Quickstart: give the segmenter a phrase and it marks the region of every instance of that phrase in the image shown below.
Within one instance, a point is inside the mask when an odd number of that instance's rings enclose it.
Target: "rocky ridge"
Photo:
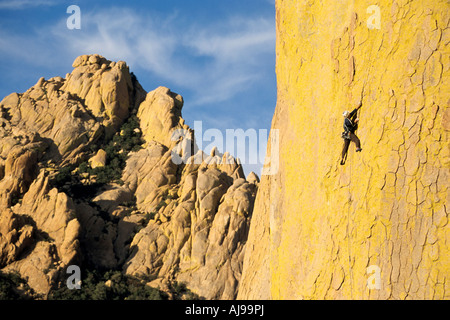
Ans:
[[[141,86],[124,61],[113,62],[95,54],[77,57],[73,64],[74,70],[64,78],[41,79],[23,94],[13,93],[0,101],[0,271],[16,272],[28,282],[29,286],[44,297],[64,282],[66,267],[72,264],[103,270],[119,270],[124,274],[142,279],[150,286],[166,290],[174,282],[182,283],[195,294],[208,299],[234,299],[237,293],[248,230],[259,179],[253,175],[247,182],[240,163],[227,153],[221,154],[215,149],[208,156],[196,147],[193,132],[185,123],[181,115],[184,99],[163,86],[147,93]]]

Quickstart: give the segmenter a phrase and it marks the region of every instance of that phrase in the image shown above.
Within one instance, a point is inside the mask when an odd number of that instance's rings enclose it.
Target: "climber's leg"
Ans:
[[[358,152],[362,151],[361,146],[360,140],[359,139],[355,134],[351,133],[350,132],[350,137],[351,141],[355,143],[356,148],[356,152]]]
[[[346,139],[344,139],[344,141],[342,153],[341,163],[340,163],[341,165],[345,164],[346,157],[350,143],[350,140]]]

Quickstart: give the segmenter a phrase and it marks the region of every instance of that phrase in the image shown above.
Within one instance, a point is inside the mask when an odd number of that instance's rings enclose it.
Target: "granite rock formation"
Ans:
[[[181,115],[184,99],[163,86],[147,93],[141,86],[124,61],[113,62],[95,54],[77,57],[73,64],[74,70],[64,78],[41,79],[25,93],[13,93],[0,101],[0,271],[16,272],[27,281],[29,286],[45,298],[54,288],[65,284],[67,266],[74,264],[100,270],[118,270],[146,281],[151,286],[165,290],[175,282],[183,284],[195,294],[208,299],[232,299],[236,297],[242,267],[243,257],[258,180],[252,173],[251,181],[246,181],[241,165],[227,153],[219,154],[216,149],[208,156],[196,147],[193,132],[185,123]]]

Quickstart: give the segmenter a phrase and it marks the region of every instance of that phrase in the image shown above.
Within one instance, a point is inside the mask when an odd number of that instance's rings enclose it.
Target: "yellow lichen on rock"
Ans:
[[[300,1],[277,1],[277,59],[278,101],[271,129],[278,129],[281,143],[279,152],[280,166],[276,175],[262,177],[253,215],[238,298],[313,299],[448,299],[450,274],[448,213],[449,154],[449,77],[450,7],[447,1]],[[362,103],[359,113],[360,125],[357,133],[362,143],[363,153],[355,153],[355,146],[351,144],[346,165],[339,165],[342,143],[342,111],[355,108]],[[367,283],[375,276],[379,276],[377,289]]]

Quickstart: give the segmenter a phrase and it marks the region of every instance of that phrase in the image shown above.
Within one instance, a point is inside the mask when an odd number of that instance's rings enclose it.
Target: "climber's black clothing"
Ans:
[[[356,147],[356,151],[359,152],[362,150],[359,138],[355,134],[356,129],[357,131],[358,126],[358,122],[355,121],[357,116],[357,112],[359,108],[355,108],[345,119],[344,122],[344,130],[346,131],[341,134],[344,139],[344,143],[342,152],[341,165],[345,164],[345,161],[349,146],[352,141]]]
[[[357,112],[358,108],[354,109],[344,121],[344,128],[345,132],[348,132],[353,133],[357,130],[358,124],[356,123],[354,123],[357,116]]]
[[[351,142],[355,143],[356,149],[357,151],[361,149],[361,146],[359,138],[353,133],[350,133],[349,135],[350,139],[344,139],[344,143],[342,153],[342,159],[343,161],[346,157],[350,143]]]

